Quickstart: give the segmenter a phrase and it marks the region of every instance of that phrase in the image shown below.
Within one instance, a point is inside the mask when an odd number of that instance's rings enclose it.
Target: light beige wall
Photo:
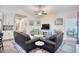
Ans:
[[[29,34],[31,33],[29,32],[33,29],[35,29],[39,28],[40,30],[41,26],[41,25],[39,26],[37,26],[36,21],[36,20],[40,20],[42,25],[44,22],[45,23],[49,23],[50,24],[50,28],[52,28],[49,30],[54,31],[55,29],[59,29],[65,32],[65,24],[61,26],[56,26],[54,22],[55,22],[56,18],[61,18],[61,16],[64,20],[68,18],[72,18],[76,17],[76,12],[78,11],[72,11],[74,10],[67,12],[55,14],[51,13],[53,14],[49,15],[51,14],[47,14],[47,15],[40,18],[34,15],[29,14],[29,13],[24,11],[24,10],[17,8],[16,8],[13,6],[3,6],[1,7],[0,8],[0,12],[2,12],[4,17],[4,25],[9,25],[7,24],[12,25],[14,25],[14,30],[12,31],[6,31],[5,30],[4,35],[5,40],[7,38],[8,39],[13,38],[13,32],[15,29],[15,25],[14,18],[16,14],[18,14],[22,15],[27,16],[26,21],[27,25],[26,23],[26,33]],[[34,26],[30,26],[29,23],[30,20],[33,20],[34,22]],[[6,33],[7,33],[7,34],[6,35]]]
[[[54,14],[45,16],[41,19],[41,23],[43,24],[46,23],[50,24],[50,29],[53,33],[54,30],[60,30],[64,32],[64,39],[67,39],[66,33],[67,29],[66,31],[67,26],[65,26],[65,20],[70,19],[76,18],[77,12],[79,10],[74,10],[76,11],[72,11],[61,13],[56,14],[52,15]],[[63,25],[55,25],[55,20],[58,18],[63,18]]]
[[[0,6],[0,12],[2,13],[3,17],[3,24],[6,25],[14,25],[13,30],[3,31],[3,40],[9,39],[13,39],[14,38],[13,33],[13,32],[15,29],[15,24],[14,19],[16,18],[14,18],[16,14],[19,14],[27,16],[27,14],[22,10],[18,8],[16,8],[13,6]]]

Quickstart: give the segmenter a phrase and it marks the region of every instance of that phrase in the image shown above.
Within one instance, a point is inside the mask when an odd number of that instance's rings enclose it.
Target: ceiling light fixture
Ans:
[[[43,15],[47,15],[46,11],[42,10],[42,5],[38,5],[38,11],[35,11],[36,15],[42,16]]]

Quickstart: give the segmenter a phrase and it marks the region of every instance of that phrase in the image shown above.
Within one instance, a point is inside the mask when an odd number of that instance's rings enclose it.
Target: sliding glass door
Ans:
[[[77,19],[75,18],[69,18],[71,19],[66,19],[65,22],[66,31],[66,35],[68,38],[72,38],[76,39],[77,37]]]

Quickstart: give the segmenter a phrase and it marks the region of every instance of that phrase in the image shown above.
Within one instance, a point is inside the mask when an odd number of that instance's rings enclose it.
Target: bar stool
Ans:
[[[2,38],[3,34],[4,33],[0,33],[0,53],[3,49],[4,50]]]

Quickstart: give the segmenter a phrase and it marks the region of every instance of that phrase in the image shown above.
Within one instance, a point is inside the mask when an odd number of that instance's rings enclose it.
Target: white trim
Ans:
[[[79,53],[79,44],[76,44],[76,53]]]

